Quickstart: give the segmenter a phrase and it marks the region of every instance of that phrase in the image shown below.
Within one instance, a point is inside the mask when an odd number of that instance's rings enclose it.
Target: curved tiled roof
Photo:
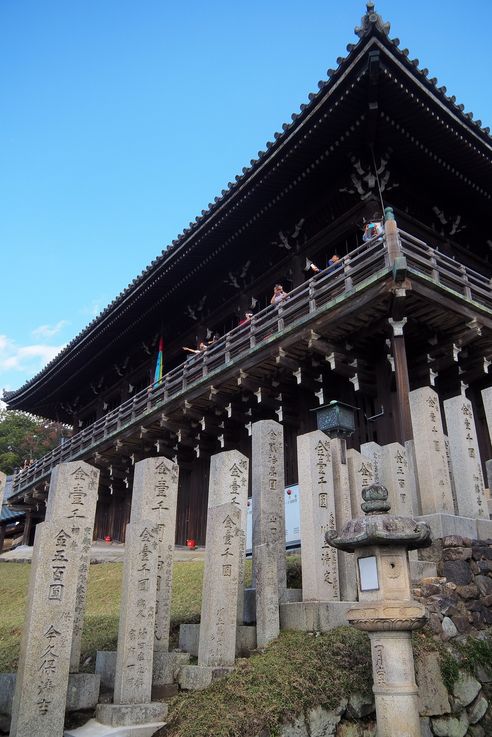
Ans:
[[[376,11],[373,2],[366,2],[366,12],[361,20],[361,25],[353,29],[359,39],[355,44],[349,43],[346,48],[348,53],[347,57],[337,57],[337,68],[327,70],[327,79],[318,81],[318,91],[309,93],[307,102],[300,105],[300,112],[292,114],[291,121],[282,124],[282,130],[274,133],[273,140],[267,142],[264,150],[259,150],[257,158],[253,159],[221,192],[172,242],[95,318],[56,356],[37,374],[17,390],[5,393],[4,398],[8,401],[25,392],[53,367],[64,359],[80,343],[89,339],[94,330],[103,323],[137,290],[144,285],[145,281],[165,264],[172,261],[173,255],[177,250],[191,240],[198,229],[205,225],[223,205],[233,198],[234,194],[242,187],[304,121],[309,113],[344,72],[370,37],[377,36],[394,55],[424,86],[433,95],[438,99],[489,147],[492,156],[492,140],[489,127],[482,127],[482,121],[474,119],[473,113],[465,112],[464,105],[457,104],[455,96],[448,96],[446,86],[438,86],[438,80],[434,77],[429,78],[429,70],[420,66],[419,59],[409,59],[410,54],[407,48],[401,49],[399,38],[389,39],[390,23],[384,21]]]

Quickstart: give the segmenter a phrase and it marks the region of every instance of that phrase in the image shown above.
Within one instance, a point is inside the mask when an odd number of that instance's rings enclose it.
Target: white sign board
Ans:
[[[300,521],[299,498],[299,488],[297,484],[286,487],[284,492],[285,506],[285,528],[286,546],[291,547],[300,544]],[[247,554],[251,554],[252,550],[252,498],[248,499],[246,549]]]

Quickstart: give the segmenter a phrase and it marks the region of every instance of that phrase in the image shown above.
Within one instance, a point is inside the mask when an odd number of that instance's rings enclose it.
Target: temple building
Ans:
[[[222,449],[236,449],[251,456],[251,424],[260,419],[277,419],[285,428],[286,484],[297,482],[296,437],[315,428],[313,409],[336,399],[356,408],[356,429],[347,445],[356,449],[368,442],[404,444],[414,436],[408,393],[430,385],[442,402],[459,394],[471,400],[482,461],[492,457],[482,391],[492,385],[492,278],[490,216],[492,201],[492,138],[489,131],[390,35],[390,27],[369,2],[354,42],[302,105],[243,170],[149,266],[41,372],[5,398],[10,409],[22,410],[73,425],[75,435],[61,446],[16,475],[10,506],[27,514],[25,541],[32,539],[32,526],[43,518],[51,471],[61,461],[84,459],[101,470],[95,535],[123,541],[129,514],[134,463],[159,454],[176,460],[180,467],[176,543],[192,538],[205,543],[209,458]],[[159,347],[163,347],[163,378],[154,378]],[[288,297],[271,303],[275,284],[281,284]],[[182,347],[202,345],[195,353],[184,354]],[[365,227],[384,220],[381,229]]]

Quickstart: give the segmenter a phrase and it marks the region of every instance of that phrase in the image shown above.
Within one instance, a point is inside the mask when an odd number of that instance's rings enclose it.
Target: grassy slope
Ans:
[[[238,661],[238,667],[231,675],[213,683],[207,690],[178,695],[171,704],[167,726],[157,733],[160,737],[251,737],[255,735],[276,735],[281,724],[320,704],[329,709],[337,707],[343,698],[356,691],[367,692],[372,684],[370,647],[368,637],[352,628],[343,627],[324,635],[295,632],[285,632],[261,654],[255,654],[251,658]]]
[[[82,643],[83,663],[94,656],[96,649],[116,649],[122,570],[122,563],[108,563],[91,566],[89,579],[86,615]],[[20,639],[24,618],[28,584],[31,568],[30,564],[12,563],[0,563],[0,671],[15,671],[19,651]],[[201,607],[201,587],[203,571],[203,562],[191,562],[175,563],[173,581],[174,593],[172,605],[173,630],[176,634],[180,621],[198,621]],[[86,667],[90,667],[90,663],[86,663]]]

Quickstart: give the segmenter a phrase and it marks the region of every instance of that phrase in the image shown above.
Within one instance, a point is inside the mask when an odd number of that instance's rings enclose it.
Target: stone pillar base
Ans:
[[[235,657],[248,657],[251,651],[256,649],[257,644],[256,639],[256,626],[251,626],[242,625],[237,627],[236,636],[236,644]],[[198,652],[200,629],[200,624],[180,624],[179,643],[180,649],[195,657],[198,657]]]
[[[299,631],[310,631],[327,632],[339,626],[346,625],[347,621],[346,615],[348,610],[352,608],[355,602],[337,601],[332,601],[328,602],[299,602],[285,603],[280,605],[280,628]]]
[[[417,521],[425,522],[430,526],[433,540],[451,535],[457,535],[474,539],[487,539],[492,538],[492,520],[482,519],[478,519],[441,513],[437,513],[416,517]]]
[[[182,666],[188,664],[190,659],[190,653],[196,656],[198,652],[180,652],[154,651],[153,660],[153,678],[152,683],[153,687],[157,687],[165,685],[173,684],[176,680],[177,673]],[[99,674],[101,679],[101,685],[104,689],[112,691],[114,687],[116,660],[116,651],[97,651],[95,668],[96,674]],[[198,634],[196,637],[196,651],[198,648]],[[194,626],[199,628],[199,624]]]
[[[179,669],[183,666],[189,664],[190,656],[190,652],[180,652],[154,651],[153,660],[153,676],[152,683],[153,687],[173,684],[176,680]]]
[[[87,709],[94,709],[98,702],[100,687],[100,678],[98,674],[85,673],[69,674],[66,705],[64,709],[68,712],[72,712]],[[16,681],[16,673],[0,673],[0,713],[10,716],[11,712],[13,695]]]
[[[243,620],[245,625],[250,624],[256,624],[256,588],[244,588],[244,609]],[[302,589],[294,589],[288,588],[283,591],[282,599],[282,603],[294,602],[302,600]]]
[[[96,720],[102,724],[112,727],[142,725],[152,723],[163,723],[167,714],[168,708],[167,703],[157,702],[153,702],[146,704],[98,704],[96,708]]]
[[[201,690],[206,688],[215,680],[219,679],[235,669],[232,667],[212,666],[186,665],[180,669],[178,676],[178,683],[183,690]]]
[[[142,725],[138,725],[115,727],[104,725],[94,719],[90,719],[87,723],[80,727],[66,730],[63,732],[64,737],[151,737],[166,723],[162,721],[150,723]]]

